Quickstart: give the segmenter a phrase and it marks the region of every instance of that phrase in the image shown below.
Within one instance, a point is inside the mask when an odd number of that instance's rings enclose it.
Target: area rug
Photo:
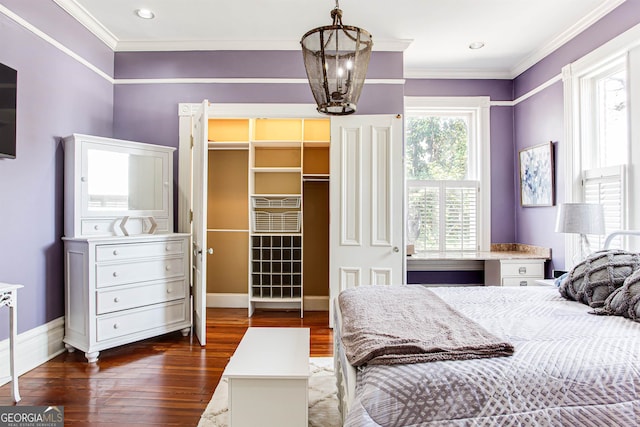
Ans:
[[[309,401],[309,427],[339,427],[341,423],[338,407],[335,376],[333,370],[333,358],[310,358]],[[197,427],[228,427],[228,388],[226,379],[222,379],[215,390],[211,400],[203,413]]]

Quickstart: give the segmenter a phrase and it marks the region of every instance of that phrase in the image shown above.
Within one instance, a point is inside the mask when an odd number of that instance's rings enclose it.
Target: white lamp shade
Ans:
[[[570,233],[600,235],[605,234],[604,215],[603,207],[601,204],[585,203],[567,203],[560,204],[558,209],[556,227],[555,231],[562,233]]]

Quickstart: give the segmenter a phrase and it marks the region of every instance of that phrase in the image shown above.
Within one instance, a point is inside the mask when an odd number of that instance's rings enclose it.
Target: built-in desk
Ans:
[[[484,280],[477,280],[478,284],[501,286],[527,286],[536,285],[536,280],[544,279],[545,271],[545,261],[551,258],[551,249],[529,245],[519,244],[493,244],[490,251],[466,252],[437,252],[417,253],[407,257],[407,270],[409,275],[413,272],[434,272],[434,276],[447,271],[448,276],[475,277],[468,272],[475,272],[477,278],[484,271]]]

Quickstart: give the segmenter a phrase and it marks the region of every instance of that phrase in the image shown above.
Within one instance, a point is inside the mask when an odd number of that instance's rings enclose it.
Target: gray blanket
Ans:
[[[513,355],[514,349],[510,343],[493,335],[476,323],[452,308],[434,293],[421,286],[362,286],[344,291],[339,295],[339,307],[343,317],[341,336],[348,360],[354,366],[373,364],[387,365],[452,360],[462,360]]]

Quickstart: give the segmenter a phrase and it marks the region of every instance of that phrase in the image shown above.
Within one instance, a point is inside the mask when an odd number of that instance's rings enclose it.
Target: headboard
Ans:
[[[604,244],[604,249],[608,249],[613,239],[619,236],[640,236],[640,230],[619,230],[611,233],[606,237]]]

